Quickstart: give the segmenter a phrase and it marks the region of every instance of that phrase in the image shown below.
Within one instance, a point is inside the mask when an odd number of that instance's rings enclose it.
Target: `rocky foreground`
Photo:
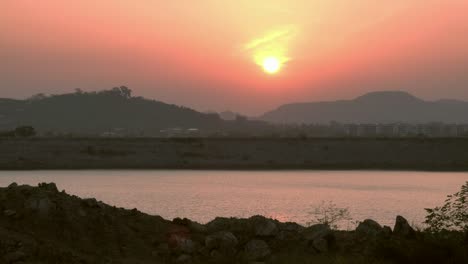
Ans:
[[[14,184],[0,190],[0,263],[265,263],[468,263],[468,241],[464,234],[459,232],[449,232],[438,234],[432,234],[414,230],[403,217],[397,216],[394,228],[383,226],[372,220],[365,220],[353,231],[333,231],[328,226],[320,224],[308,227],[304,227],[295,223],[283,223],[260,216],[255,216],[248,219],[218,218],[204,225],[185,219],[166,220],[158,216],[152,216],[142,213],[135,209],[129,210],[114,207],[92,199],[83,199],[59,191],[54,183],[42,184],[36,187]]]

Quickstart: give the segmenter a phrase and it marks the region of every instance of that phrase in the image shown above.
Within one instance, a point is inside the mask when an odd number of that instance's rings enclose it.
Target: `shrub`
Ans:
[[[22,127],[17,127],[15,130],[15,135],[19,137],[31,137],[36,135],[36,133],[35,129],[31,126],[20,126]]]
[[[340,208],[334,203],[330,201],[323,201],[309,213],[312,217],[311,221],[307,222],[307,225],[322,224],[328,225],[331,229],[338,229],[339,224],[345,221],[351,221],[352,219],[348,208]]]
[[[460,191],[452,195],[448,195],[444,205],[440,207],[436,207],[432,209],[425,209],[428,214],[424,223],[428,225],[428,231],[435,232],[443,230],[452,230],[463,231],[468,232],[468,181],[462,186]]]

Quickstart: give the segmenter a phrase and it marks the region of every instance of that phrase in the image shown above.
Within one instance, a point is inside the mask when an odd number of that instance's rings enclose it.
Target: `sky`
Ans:
[[[251,115],[257,115],[286,103],[343,99],[350,99],[368,92],[384,90],[403,90],[427,100],[450,98],[468,100],[468,0],[398,0],[386,1],[364,0],[192,0],[79,0],[0,0],[0,97],[24,98],[37,93],[56,94],[70,92],[77,88],[87,91],[107,89],[126,84],[136,95],[194,108],[200,111],[216,111],[231,110]],[[273,73],[265,70],[265,63],[273,69]]]

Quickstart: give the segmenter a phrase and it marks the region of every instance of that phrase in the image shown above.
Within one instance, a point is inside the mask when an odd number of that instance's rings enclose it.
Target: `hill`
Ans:
[[[391,123],[395,122],[414,123],[444,122],[447,123],[468,123],[468,102],[453,100],[425,101],[405,92],[399,91],[384,91],[369,93],[351,100],[344,100],[324,102],[294,103],[281,106],[275,110],[265,113],[260,119],[266,121],[278,123],[327,123],[334,121],[345,123]]]
[[[209,114],[201,113],[191,109],[144,98],[131,96],[131,90],[126,87],[118,87],[111,90],[96,92],[83,92],[79,90],[73,93],[49,96],[40,94],[26,100],[0,99],[0,131],[23,125],[30,125],[41,131],[54,131],[80,133],[101,133],[118,129],[136,133],[153,133],[165,128],[196,128],[206,130],[213,130],[223,126],[224,122],[217,114]]]

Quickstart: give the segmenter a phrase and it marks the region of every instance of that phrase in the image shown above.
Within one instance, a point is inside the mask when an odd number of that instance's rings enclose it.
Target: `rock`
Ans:
[[[386,237],[390,237],[392,234],[392,229],[388,226],[383,226],[383,235]]]
[[[25,260],[26,256],[26,255],[24,252],[20,251],[17,251],[9,253],[4,256],[3,257],[3,261],[4,259],[5,263],[16,263]]]
[[[197,233],[203,233],[201,234],[207,233],[207,228],[206,226],[196,222],[192,221],[188,226],[188,227],[192,232]]]
[[[305,239],[308,243],[308,245],[312,247],[314,251],[323,252],[327,252],[329,248],[333,246],[335,243],[336,238],[333,232],[328,225],[322,224],[318,224],[309,227],[303,230],[302,234]]]
[[[190,255],[184,254],[176,258],[175,263],[185,264],[192,263],[192,257]]]
[[[84,198],[86,199],[82,199],[81,204],[82,202],[82,205],[87,207],[92,208],[98,207],[97,202],[98,201],[94,198]]]
[[[299,232],[305,229],[304,227],[296,223],[291,222],[287,222],[282,225],[281,230],[293,232]]]
[[[10,189],[18,187],[18,184],[15,182],[11,183],[8,187]]]
[[[78,215],[82,217],[86,217],[87,215],[86,211],[81,208],[79,208],[78,211]]]
[[[169,256],[171,252],[170,249],[169,245],[166,243],[162,243],[158,245],[154,255],[156,255],[162,257]]]
[[[180,219],[182,218],[174,218],[172,222],[177,225],[180,225],[188,227],[189,230],[195,233],[206,233],[207,231],[207,227],[201,224],[194,221],[192,221],[186,218]]]
[[[281,241],[290,240],[295,240],[299,239],[299,234],[303,229],[304,231],[304,227],[296,223],[287,222],[289,223],[280,224],[278,233],[275,238]]]
[[[7,217],[11,217],[15,215],[16,215],[16,211],[8,209],[6,210],[4,210],[3,214],[5,214],[3,215]]]
[[[276,224],[273,220],[264,218],[256,221],[254,227],[256,237],[257,236],[264,236],[262,237],[274,236],[278,233],[278,229]]]
[[[312,241],[316,239],[324,238],[329,236],[333,236],[333,233],[329,226],[324,224],[317,224],[309,227],[305,228],[302,232],[303,237],[308,241]]]
[[[266,258],[270,255],[271,255],[271,251],[268,245],[265,241],[261,240],[251,240],[245,245],[244,249],[245,255],[248,260],[254,260],[254,261],[258,260],[262,260]]]
[[[383,228],[380,224],[375,221],[370,219],[367,219],[360,223],[356,229],[356,233],[367,236],[374,237],[383,233],[384,232]]]
[[[217,250],[212,250],[210,254],[210,257],[216,260],[224,259],[223,258],[224,256]]]
[[[410,226],[407,220],[403,217],[398,215],[396,218],[396,220],[393,232],[394,235],[403,237],[408,238],[412,238],[414,237],[416,233],[414,229]]]
[[[38,187],[47,191],[48,191],[52,192],[57,193],[59,192],[57,187],[55,183],[40,183],[39,182]]]
[[[43,197],[41,198],[32,198],[26,201],[26,208],[31,209],[35,211],[38,211],[40,215],[45,215],[49,214],[49,212],[56,209],[55,207],[56,207],[54,203],[48,198],[47,197]]]
[[[228,255],[233,255],[236,251],[235,247],[237,246],[238,242],[237,238],[230,232],[225,231],[222,231],[215,233],[206,237],[205,240],[205,245],[208,250],[211,250],[216,249],[223,254]]]
[[[182,251],[180,252],[191,254],[195,252],[196,252],[197,248],[195,243],[190,239],[182,237],[177,237],[176,240],[177,246],[177,250]]]
[[[323,238],[321,238],[313,240],[312,244],[314,248],[315,249],[320,252],[328,252],[328,242],[327,240]]]
[[[182,218],[184,219],[177,217],[172,220],[173,223],[177,225],[188,226],[190,223],[192,221],[186,218]]]

